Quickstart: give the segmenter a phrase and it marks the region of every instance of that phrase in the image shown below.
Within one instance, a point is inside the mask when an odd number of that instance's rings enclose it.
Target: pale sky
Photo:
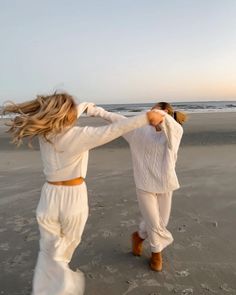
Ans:
[[[97,103],[121,103],[152,102],[161,99],[174,101],[215,100],[236,100],[236,0],[89,0],[0,0],[0,103],[8,99],[19,101],[31,99],[37,94],[48,94],[57,89],[66,90],[81,100],[93,101]]]

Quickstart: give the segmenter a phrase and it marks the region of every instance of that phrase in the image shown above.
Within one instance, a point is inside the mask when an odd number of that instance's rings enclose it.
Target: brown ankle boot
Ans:
[[[138,232],[134,232],[132,235],[132,251],[133,255],[137,256],[141,256],[142,252],[142,244],[144,240],[145,239],[143,239],[139,236]]]
[[[150,261],[150,265],[151,269],[158,272],[162,271],[162,257],[161,252],[155,253],[152,252],[152,256]]]

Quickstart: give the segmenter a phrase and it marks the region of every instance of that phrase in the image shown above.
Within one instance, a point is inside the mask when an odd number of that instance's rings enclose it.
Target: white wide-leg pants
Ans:
[[[140,237],[144,239],[148,238],[150,243],[151,249],[154,253],[160,252],[166,247],[173,242],[172,234],[168,231],[166,227],[168,223],[170,215],[171,210],[172,196],[172,192],[162,193],[161,194],[148,192],[136,188],[137,196],[138,201],[140,210],[142,215],[142,220],[140,223],[138,232]]]
[[[32,295],[80,295],[84,294],[84,276],[82,272],[78,271],[75,272],[70,269],[68,265],[76,248],[80,242],[81,238],[88,215],[88,204],[86,183],[74,186],[58,186],[45,183],[42,189],[41,196],[37,209],[36,214],[40,232],[40,249],[34,275]]]

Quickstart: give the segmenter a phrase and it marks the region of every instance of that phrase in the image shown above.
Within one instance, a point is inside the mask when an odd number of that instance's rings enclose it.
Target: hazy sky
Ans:
[[[161,99],[174,101],[191,100],[236,100],[236,0],[96,0],[37,0],[0,0],[0,102],[9,99],[18,101],[32,98],[39,93],[50,93],[56,89],[69,91],[81,100],[87,100],[99,103],[114,103],[151,102]]]

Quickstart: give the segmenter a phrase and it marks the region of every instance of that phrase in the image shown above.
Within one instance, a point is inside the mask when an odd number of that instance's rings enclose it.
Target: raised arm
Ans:
[[[165,116],[165,120],[162,121],[161,127],[164,132],[165,133],[167,138],[168,146],[174,153],[175,157],[175,161],[177,158],[177,154],[181,140],[183,133],[183,129],[181,125],[171,116],[167,114]]]

